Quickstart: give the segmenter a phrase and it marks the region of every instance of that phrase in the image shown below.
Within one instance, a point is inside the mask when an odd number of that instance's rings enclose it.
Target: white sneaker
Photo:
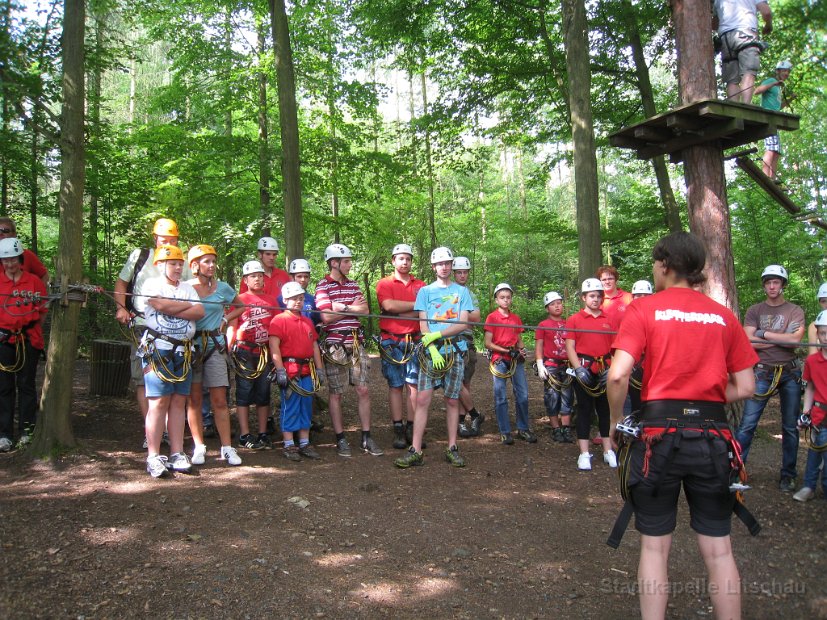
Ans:
[[[582,471],[587,471],[592,469],[591,462],[592,455],[588,452],[584,452],[579,455],[578,460],[578,469]]]
[[[241,464],[242,460],[239,456],[235,448],[231,446],[223,446],[221,449],[221,457],[226,460],[229,465],[236,466]]]
[[[793,499],[800,502],[805,502],[814,498],[815,492],[812,488],[805,486],[793,495]]]
[[[160,455],[149,455],[147,458],[147,465],[146,467],[147,471],[152,477],[157,478],[165,476],[168,472],[166,464],[167,462],[167,457]]]
[[[191,462],[194,465],[203,465],[205,462],[205,458],[207,450],[207,446],[203,444],[196,444],[193,451]]]
[[[176,472],[187,473],[191,471],[192,465],[186,454],[179,452],[169,456],[168,468]]]
[[[0,440],[0,452],[7,452],[11,451],[13,447],[13,443],[10,439],[6,437],[2,437]]]
[[[618,466],[617,458],[615,453],[613,450],[609,450],[603,454],[603,458],[604,462],[609,465],[610,468],[617,468]]]

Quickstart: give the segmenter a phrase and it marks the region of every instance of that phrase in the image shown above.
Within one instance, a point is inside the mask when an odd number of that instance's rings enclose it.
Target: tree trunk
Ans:
[[[269,124],[267,114],[267,72],[262,68],[258,75],[258,152],[260,185],[259,186],[259,216],[262,223],[261,232],[262,236],[270,236],[271,232],[270,225],[270,167],[271,163],[269,149]],[[260,66],[265,67],[264,59],[266,51],[266,25],[263,19],[257,24],[258,46]]]
[[[9,175],[9,161],[7,157],[7,149],[0,149],[0,215],[8,217],[9,191],[10,182]],[[2,93],[2,108],[0,112],[2,116],[2,140],[7,141],[10,137],[10,125],[9,118],[10,110],[8,89],[6,83],[0,83],[0,89]],[[11,0],[3,0],[1,17],[2,21],[2,34],[0,34],[0,41],[7,42],[11,40]]]
[[[330,167],[331,205],[335,242],[340,243],[341,228],[339,216],[338,152],[336,114],[336,100],[334,80],[333,75],[328,75],[327,94],[327,100],[330,136]],[[328,40],[327,44],[329,51],[327,61],[330,67],[334,66],[335,60],[333,54],[335,47],[332,41]]]
[[[82,276],[83,202],[85,178],[84,107],[84,59],[85,0],[65,0],[62,43],[63,75],[62,81],[63,103],[61,118],[61,182],[59,196],[59,249],[56,265],[56,282],[79,283]],[[71,425],[72,384],[77,352],[78,323],[80,303],[70,301],[68,305],[52,304],[51,328],[41,408],[41,418],[37,426],[31,449],[34,455],[45,456],[76,445]]]
[[[102,76],[103,35],[102,30],[106,20],[96,12],[94,20],[95,28],[95,61],[90,74],[90,88],[89,99],[87,108],[89,112],[89,132],[91,139],[95,141],[100,139],[101,80]],[[95,184],[88,184],[89,202],[89,224],[88,233],[89,255],[89,272],[96,277],[98,269],[98,228],[100,188],[103,172],[98,158],[98,169],[93,177]],[[94,314],[95,306],[91,304],[88,308],[90,315],[90,325],[95,326]]]
[[[647,64],[645,58],[637,21],[636,14],[630,0],[623,0],[623,16],[626,23],[626,30],[635,65],[636,77],[645,115],[650,118],[657,113]],[[669,175],[664,156],[658,156],[651,159],[654,170],[661,198],[665,211],[665,222],[671,232],[676,232],[682,230],[679,208],[672,189]]]
[[[577,227],[578,231],[579,275],[581,280],[593,276],[601,262],[601,242],[597,166],[595,151],[590,87],[591,79],[589,62],[588,29],[584,0],[562,0],[562,8],[565,40],[573,145]]]
[[[738,306],[731,238],[730,217],[727,199],[721,145],[716,141],[687,148],[683,152],[690,230],[702,239],[707,251],[707,260],[705,293],[737,314]],[[711,18],[711,4],[702,0],[672,0],[672,11],[676,35],[679,86],[682,105],[716,97],[716,89],[712,43],[709,33]]]
[[[304,236],[301,198],[300,157],[294,69],[289,31],[289,26],[284,0],[269,0],[275,55],[279,102],[279,115],[281,135],[282,155],[281,163],[284,206],[285,243],[287,248],[287,261],[304,256]]]

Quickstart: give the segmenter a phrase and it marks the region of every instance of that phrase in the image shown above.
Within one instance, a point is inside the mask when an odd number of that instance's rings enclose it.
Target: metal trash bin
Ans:
[[[90,394],[104,396],[123,396],[128,389],[131,376],[130,367],[131,345],[127,342],[107,340],[93,340],[92,345],[90,383]]]

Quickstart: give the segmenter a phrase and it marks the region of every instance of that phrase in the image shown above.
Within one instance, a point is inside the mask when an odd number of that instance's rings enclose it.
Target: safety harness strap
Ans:
[[[615,549],[617,549],[628,526],[634,511],[631,500],[626,500],[621,511],[616,519],[615,523],[606,542],[606,544]]]

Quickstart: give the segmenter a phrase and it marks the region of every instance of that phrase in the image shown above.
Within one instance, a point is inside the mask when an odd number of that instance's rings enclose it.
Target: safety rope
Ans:
[[[445,352],[443,356],[446,364],[440,369],[435,369],[432,364],[429,369],[428,362],[431,358],[421,343],[417,344],[416,351],[417,359],[420,366],[420,372],[424,372],[428,376],[432,378],[437,379],[444,377],[453,366],[455,362],[455,350],[452,338],[445,338],[441,340],[444,344]]]
[[[780,380],[785,366],[774,366],[774,368],[772,380],[766,392],[760,393],[756,392],[753,397],[756,400],[767,400],[777,393],[779,388]]]
[[[21,370],[25,365],[26,359],[25,340],[25,336],[21,331],[10,333],[9,338],[14,336],[15,340],[14,349],[15,347],[15,361],[10,367],[0,363],[0,371],[11,373],[15,373]]]
[[[413,358],[417,344],[410,334],[406,334],[404,339],[389,345],[383,347],[381,336],[374,336],[373,339],[377,346],[381,358],[392,364],[399,365],[405,365]],[[402,355],[400,359],[396,359],[390,351],[399,347],[399,343],[404,343],[402,350]]]
[[[259,355],[255,367],[247,366],[245,362],[237,356],[238,346],[234,346],[230,354],[234,367],[236,375],[244,379],[252,381],[260,377],[266,368],[269,360],[269,347],[265,344],[259,345]]]

